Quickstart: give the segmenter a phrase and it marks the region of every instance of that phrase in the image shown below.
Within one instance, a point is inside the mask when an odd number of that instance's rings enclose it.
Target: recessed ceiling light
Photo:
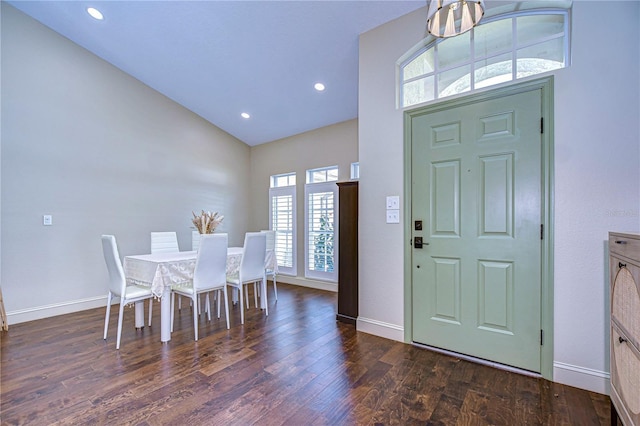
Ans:
[[[242,117],[246,119],[250,118],[250,114],[246,113],[247,112],[243,112],[241,113],[241,117]]]
[[[98,10],[92,7],[88,7],[90,8],[87,8],[87,13],[95,19],[98,20],[103,20],[104,18],[102,13]]]
[[[314,86],[314,88],[318,91],[324,91],[325,89],[325,85],[321,83],[316,83]]]

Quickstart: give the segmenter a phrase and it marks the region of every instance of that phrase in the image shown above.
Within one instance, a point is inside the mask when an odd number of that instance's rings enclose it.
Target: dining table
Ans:
[[[193,277],[198,251],[182,251],[124,256],[123,267],[127,285],[136,285],[149,286],[154,296],[161,301],[161,342],[167,342],[171,340],[170,320],[171,306],[171,289],[175,287],[192,285]],[[229,247],[227,251],[227,262],[226,269],[227,275],[232,275],[238,272],[240,267],[243,251],[243,247]],[[138,329],[144,326],[144,307],[142,302],[137,302],[135,306],[135,324]],[[272,250],[267,250],[265,257],[265,268],[270,269],[274,267],[277,273],[277,262],[275,254]],[[261,298],[261,309],[266,308],[264,298]],[[262,284],[262,291],[266,293],[266,279]]]

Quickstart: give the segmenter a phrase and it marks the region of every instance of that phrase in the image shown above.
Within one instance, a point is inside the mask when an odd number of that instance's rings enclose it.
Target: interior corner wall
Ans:
[[[2,233],[2,203],[1,198],[2,176],[2,133],[1,129],[2,125],[2,109],[0,103],[0,236]],[[1,237],[0,238],[0,293],[1,295],[2,281],[2,264],[1,260],[2,256],[2,241]],[[2,81],[2,66],[1,43],[1,39],[0,41],[0,82]],[[0,26],[1,28],[2,16],[2,7],[0,7]],[[2,99],[2,87],[1,82],[0,85],[0,99]],[[0,295],[0,301],[2,298]]]
[[[279,281],[333,291],[337,291],[337,284],[305,279],[304,270],[304,202],[306,170],[310,169],[337,165],[339,169],[339,181],[350,180],[350,164],[358,161],[358,120],[353,119],[272,142],[251,147],[251,191],[252,207],[251,226],[254,230],[269,229],[269,196],[270,176],[278,174],[295,172],[297,181],[296,193],[297,257],[297,277],[278,275]]]
[[[609,363],[609,290],[607,240],[609,231],[639,232],[640,198],[640,104],[640,57],[637,42],[639,38],[640,2],[615,1],[608,5],[618,12],[609,16],[602,15],[598,2],[574,1],[572,11],[572,59],[569,67],[554,72],[554,203],[555,238],[554,243],[554,381],[602,393],[608,393]],[[397,60],[423,38],[426,12],[425,7],[363,34],[360,39],[359,131],[360,185],[360,289],[358,329],[398,340],[404,339],[404,256],[409,255],[403,233],[404,225],[385,224],[382,206],[386,195],[404,195],[403,144],[403,111],[396,108]],[[593,28],[610,28],[609,33],[594,37]]]
[[[225,217],[219,231],[229,233],[231,245],[241,245],[248,226],[250,154],[248,146],[157,92],[2,1],[1,26],[2,59],[1,79],[1,200],[2,290],[10,324],[105,305],[108,283],[100,240],[101,233],[116,235],[121,256],[150,252],[150,231],[176,231],[182,250],[191,248],[192,211],[209,210],[221,212]],[[52,215],[53,226],[43,226],[44,214]]]

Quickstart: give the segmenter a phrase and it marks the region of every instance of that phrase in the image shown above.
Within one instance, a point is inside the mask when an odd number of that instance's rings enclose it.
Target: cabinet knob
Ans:
[[[621,263],[623,262],[619,262],[618,267],[619,269],[624,268],[628,265]]]
[[[618,244],[627,244],[627,241],[621,240],[616,240],[615,243]]]
[[[620,336],[619,337],[619,343],[623,343],[627,341],[628,340]]]

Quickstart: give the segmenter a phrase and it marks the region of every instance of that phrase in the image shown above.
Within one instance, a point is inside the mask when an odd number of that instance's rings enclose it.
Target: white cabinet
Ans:
[[[611,330],[611,386],[612,420],[615,420],[615,410],[625,426],[640,426],[640,235],[616,233],[610,232],[609,237],[610,272]]]

